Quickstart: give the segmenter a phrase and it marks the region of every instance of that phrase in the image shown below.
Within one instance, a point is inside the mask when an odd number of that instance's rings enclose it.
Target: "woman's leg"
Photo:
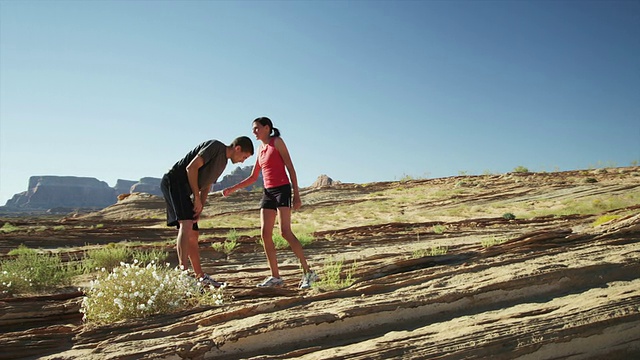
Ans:
[[[303,252],[303,248],[300,242],[292,231],[291,226],[291,208],[287,207],[279,207],[278,209],[279,221],[281,233],[283,237],[289,244],[292,250],[299,260],[303,269],[304,273],[308,273],[310,270]]]
[[[261,211],[261,238],[262,236],[264,250],[266,255],[269,267],[271,271],[271,276],[278,278],[280,277],[278,268],[276,251],[273,239],[273,230],[275,223],[277,211],[275,210],[262,208]]]

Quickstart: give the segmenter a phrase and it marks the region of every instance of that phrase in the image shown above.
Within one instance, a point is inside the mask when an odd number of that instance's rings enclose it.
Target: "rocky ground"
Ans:
[[[319,271],[327,259],[340,259],[355,269],[355,284],[336,291],[297,290],[300,271],[290,251],[279,251],[282,276],[288,282],[280,289],[258,289],[253,287],[269,273],[263,253],[254,236],[241,236],[239,249],[228,257],[212,250],[209,243],[223,240],[230,219],[250,219],[247,228],[257,228],[257,193],[238,194],[225,199],[212,199],[204,214],[219,225],[203,229],[202,252],[204,270],[231,283],[227,293],[234,298],[223,306],[196,308],[182,313],[97,327],[82,323],[79,307],[83,294],[74,287],[50,294],[0,299],[0,358],[89,359],[241,359],[435,359],[487,358],[504,359],[625,359],[640,358],[640,169],[636,167],[593,171],[475,176],[369,184],[345,184],[303,191],[303,209],[293,215],[298,222],[313,223],[316,241],[304,249],[311,262]],[[61,219],[20,219],[43,230],[0,233],[0,254],[21,245],[46,248],[99,246],[119,241],[154,242],[173,238],[175,231],[162,225],[163,202],[158,197],[134,195],[98,213]],[[446,254],[429,256],[428,249],[447,248]],[[487,247],[486,239],[503,239],[503,243]],[[612,221],[593,225],[604,215],[612,215]],[[504,213],[516,214],[516,219],[505,218]]]

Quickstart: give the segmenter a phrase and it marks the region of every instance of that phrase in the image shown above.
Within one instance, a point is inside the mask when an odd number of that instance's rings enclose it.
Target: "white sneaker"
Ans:
[[[308,271],[310,272],[304,274],[299,287],[301,289],[307,289],[311,287],[313,283],[319,279],[317,275],[314,271]]]
[[[266,279],[266,280],[259,284],[257,284],[257,287],[273,287],[280,286],[284,283],[282,279],[271,276]]]
[[[204,274],[202,278],[198,280],[204,285],[206,285],[211,286],[215,288],[226,287],[227,284],[223,282],[219,282],[215,280],[207,274]]]

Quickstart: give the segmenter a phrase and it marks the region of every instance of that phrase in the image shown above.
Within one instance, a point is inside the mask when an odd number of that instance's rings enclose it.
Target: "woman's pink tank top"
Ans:
[[[281,155],[274,145],[275,139],[273,137],[267,145],[261,145],[258,156],[258,160],[261,167],[263,178],[265,188],[272,188],[284,185],[291,183],[290,182],[285,169],[285,165]]]

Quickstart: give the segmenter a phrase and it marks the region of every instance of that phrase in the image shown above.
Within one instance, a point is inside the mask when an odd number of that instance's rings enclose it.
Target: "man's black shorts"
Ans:
[[[263,196],[260,205],[261,209],[270,209],[277,210],[278,207],[291,207],[292,193],[291,184],[287,184],[278,187],[265,189],[263,191]]]
[[[161,189],[166,203],[167,217],[167,226],[173,226],[180,227],[179,221],[184,220],[193,220],[194,218],[193,203],[191,199],[192,194],[186,177],[181,181],[177,179],[169,174],[165,174],[162,179],[161,184]],[[198,226],[197,222],[193,222],[193,230],[198,230]]]

